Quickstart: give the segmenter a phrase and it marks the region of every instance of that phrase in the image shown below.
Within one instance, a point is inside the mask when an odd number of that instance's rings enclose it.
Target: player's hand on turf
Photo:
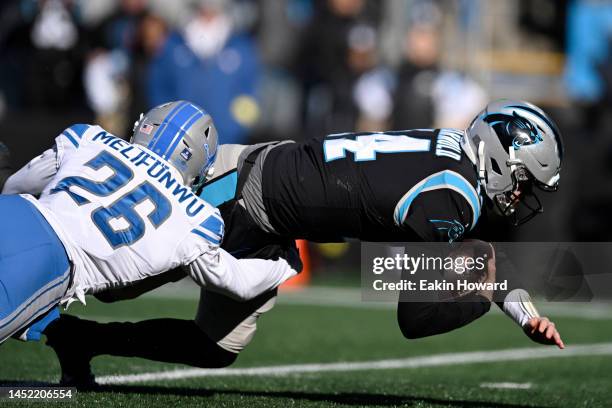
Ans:
[[[554,323],[550,321],[547,317],[532,317],[527,323],[524,328],[525,333],[535,342],[550,345],[555,345],[561,349],[566,348]]]

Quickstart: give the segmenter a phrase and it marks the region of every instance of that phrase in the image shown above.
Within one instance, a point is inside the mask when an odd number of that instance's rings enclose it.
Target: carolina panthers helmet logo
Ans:
[[[447,221],[449,220],[444,220],[430,219],[429,221],[435,225],[437,230],[441,232],[447,232],[448,240],[450,242],[454,242],[461,239],[463,236],[465,231],[465,227],[457,220]]]
[[[537,144],[543,141],[540,130],[529,121],[514,111],[512,115],[499,113],[494,113],[486,115],[483,119],[486,122],[494,129],[503,145],[506,149],[510,146],[517,150],[524,146]]]

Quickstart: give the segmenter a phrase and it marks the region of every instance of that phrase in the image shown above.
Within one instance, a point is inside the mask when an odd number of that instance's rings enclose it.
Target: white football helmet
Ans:
[[[164,158],[180,172],[186,185],[191,186],[195,192],[204,183],[212,168],[217,151],[218,135],[211,116],[199,106],[186,101],[177,101],[163,104],[155,107],[140,117],[134,126],[131,142],[145,147]]]
[[[552,120],[539,108],[527,102],[503,99],[489,103],[472,122],[466,131],[466,136],[463,141],[465,151],[478,168],[479,178],[487,196],[492,200],[503,215],[513,216],[515,225],[524,223],[542,211],[542,204],[533,191],[534,186],[546,191],[556,191],[560,180],[560,171],[564,153],[563,144],[559,130]],[[518,215],[518,203],[524,204],[530,211],[526,216]]]

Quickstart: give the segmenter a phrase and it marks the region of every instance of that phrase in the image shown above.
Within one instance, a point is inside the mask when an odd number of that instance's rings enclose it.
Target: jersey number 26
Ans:
[[[132,244],[144,236],[146,226],[144,219],[135,211],[135,206],[147,200],[154,205],[154,209],[150,211],[147,217],[156,229],[171,215],[171,202],[149,182],[145,181],[120,197],[107,207],[101,206],[93,210],[91,214],[91,219],[113,249]],[[100,197],[107,197],[118,191],[127,184],[133,178],[134,174],[130,168],[110,153],[103,151],[84,165],[95,170],[99,170],[106,167],[113,171],[112,175],[102,182],[94,181],[84,177],[76,176],[64,178],[49,192],[54,193],[65,191],[78,205],[88,204],[90,201],[69,188],[76,186]],[[112,220],[122,220],[127,226],[117,229],[110,224]]]

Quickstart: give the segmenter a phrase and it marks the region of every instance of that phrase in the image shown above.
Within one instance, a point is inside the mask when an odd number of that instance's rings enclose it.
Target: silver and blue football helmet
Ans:
[[[195,192],[204,182],[211,172],[217,151],[218,141],[218,135],[211,116],[200,107],[187,101],[175,101],[156,106],[140,117],[134,126],[131,142],[145,147],[166,160],[180,172],[186,185],[191,186]]]
[[[560,132],[554,122],[537,106],[523,101],[503,99],[489,103],[472,122],[468,128],[463,142],[466,153],[477,166],[480,182],[486,193],[503,215],[513,216],[515,225],[524,223],[542,211],[542,204],[532,188],[537,187],[546,191],[557,191],[564,151]],[[517,214],[520,202],[530,211],[525,215]]]

